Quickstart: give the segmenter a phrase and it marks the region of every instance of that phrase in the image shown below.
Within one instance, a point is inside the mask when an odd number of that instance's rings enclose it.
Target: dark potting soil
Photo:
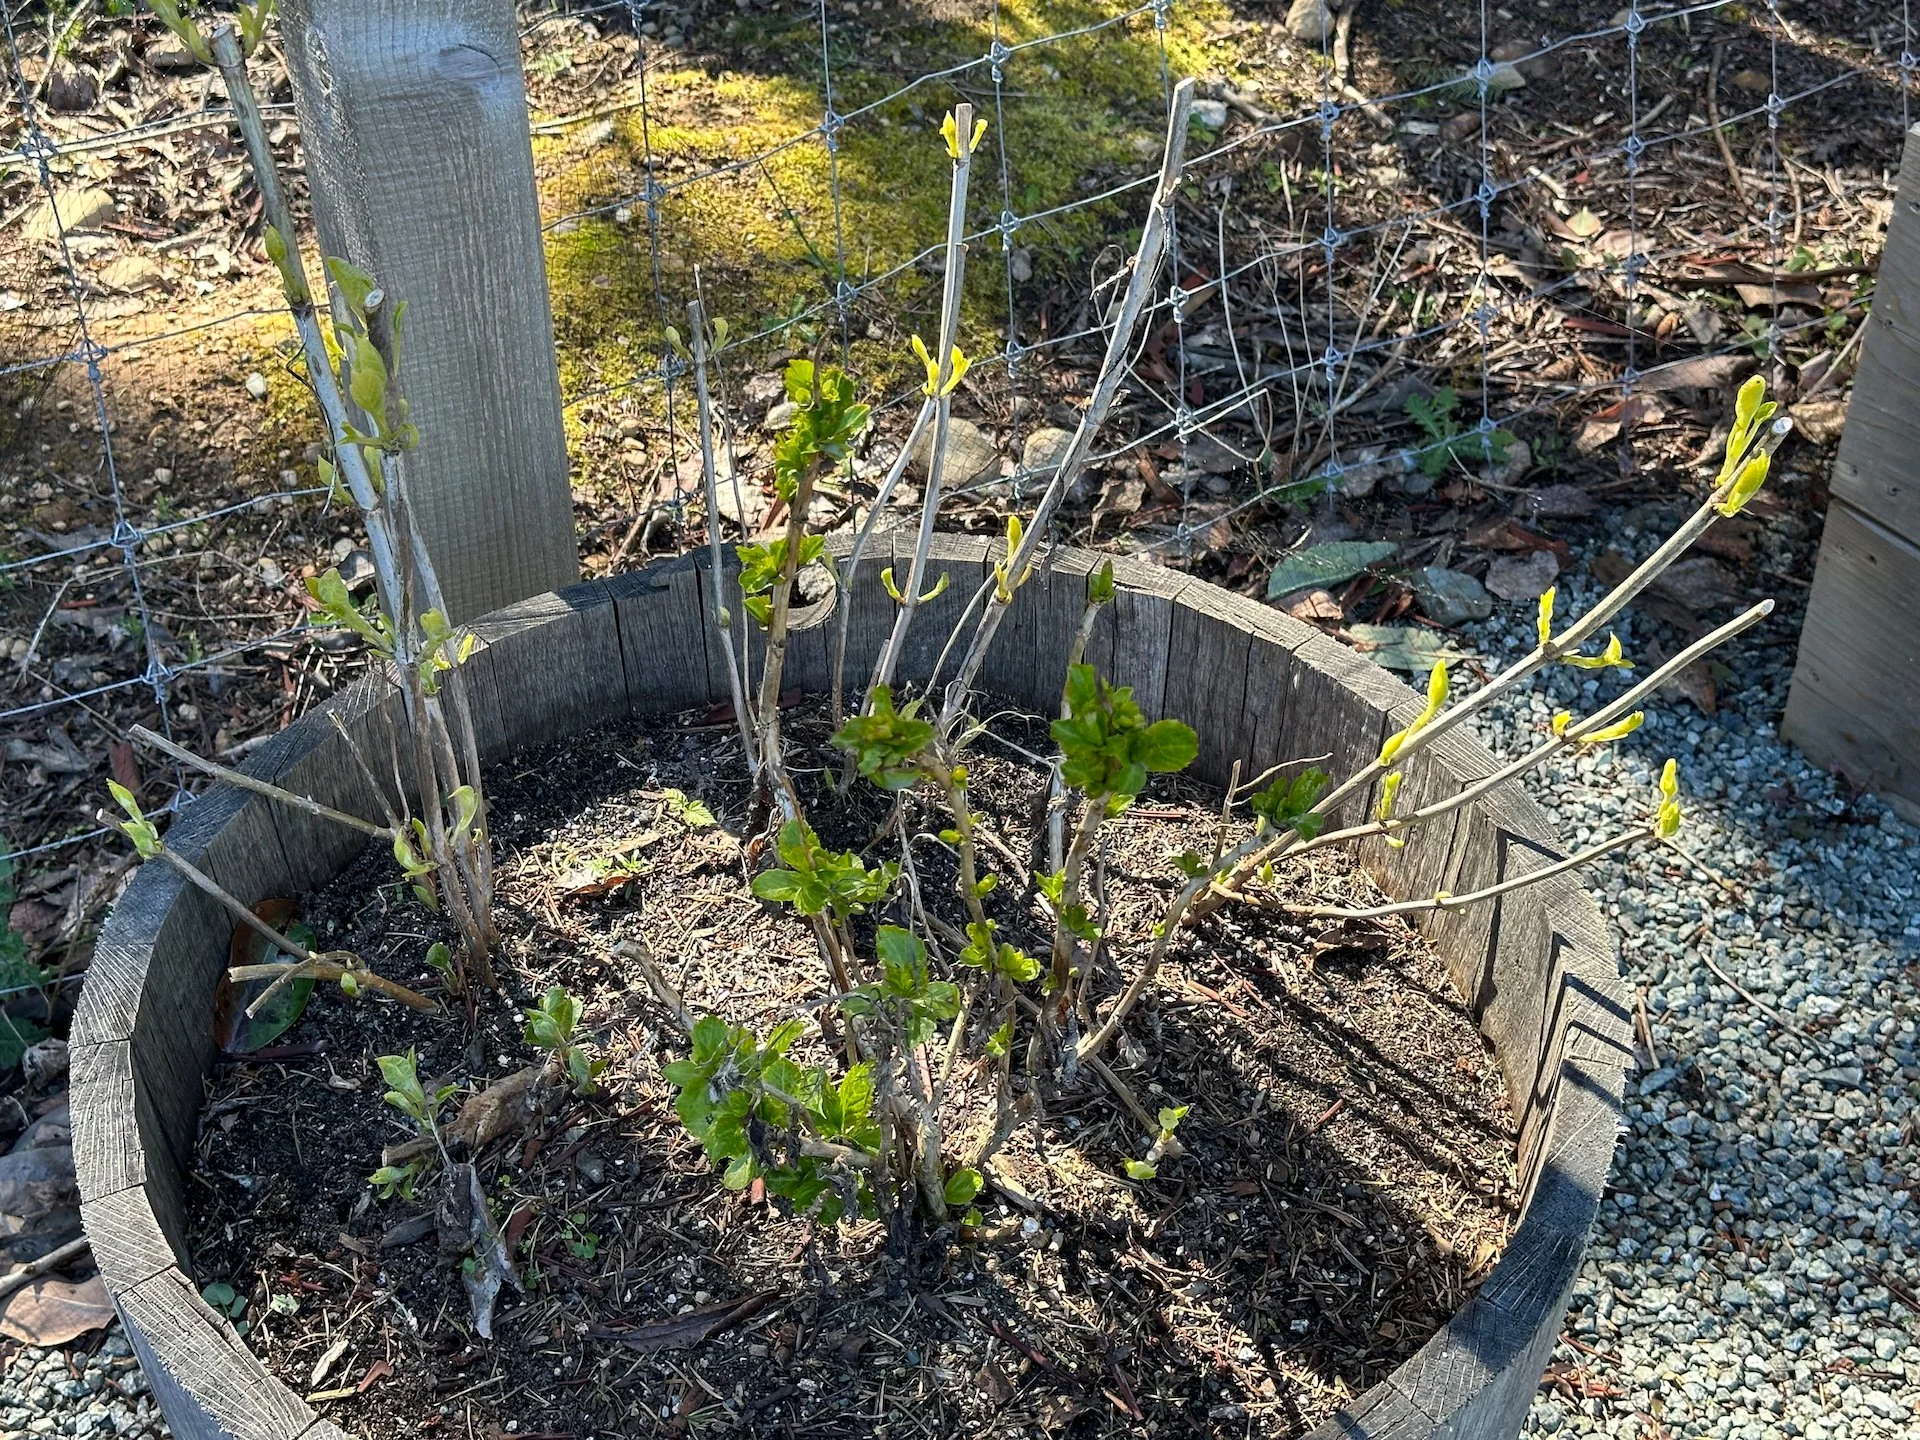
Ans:
[[[196,1283],[231,1287],[254,1352],[328,1419],[361,1436],[551,1437],[729,1431],[756,1436],[1300,1436],[1410,1355],[1468,1298],[1506,1242],[1514,1201],[1511,1120],[1494,1060],[1428,946],[1402,922],[1307,921],[1236,905],[1185,933],[1108,1059],[1147,1109],[1184,1103],[1183,1155],[1142,1184],[1123,1171],[1153,1138],[1088,1069],[1002,1152],[976,1228],[939,1230],[891,1247],[876,1221],[822,1227],[756,1192],[730,1193],[676,1119],[659,1066],[686,1052],[682,1030],[611,944],[642,935],[691,1008],[764,1030],[820,998],[828,982],[805,924],[748,893],[758,848],[738,833],[751,806],[737,738],[695,722],[612,726],[503,764],[491,776],[503,990],[440,1016],[320,989],[274,1059],[224,1063],[210,1085],[190,1199]],[[429,1203],[374,1199],[366,1178],[404,1131],[373,1057],[416,1049],[422,1079],[473,1091],[540,1058],[521,1037],[523,1009],[555,982],[582,1000],[590,1040],[610,1063],[601,1090],[484,1149],[476,1163],[527,1289],[502,1292],[492,1343],[475,1337],[456,1262],[392,1233]],[[1211,850],[1221,826],[1217,792],[1163,776],[1108,830],[1107,882],[1120,958],[1096,978],[1104,1002],[1174,887],[1173,853]],[[1002,878],[991,905],[1004,937],[1042,955],[1049,942],[1025,881],[1044,784],[1045,724],[1005,712],[975,747],[970,794],[1005,846],[984,856]],[[446,926],[399,887],[391,856],[377,843],[330,888],[299,903],[323,947],[354,949],[380,974],[431,992],[426,952]],[[827,843],[898,859],[887,796],[857,780],[845,799],[827,794],[826,717],[809,705],[787,716],[794,766]],[[1297,897],[1352,905],[1376,898],[1370,881],[1328,850],[1293,874]],[[959,919],[947,853],[924,832],[913,848],[924,904]],[[922,809],[904,829],[932,833],[946,822]],[[670,790],[710,808],[708,825]],[[826,1058],[810,1035],[795,1058]]]

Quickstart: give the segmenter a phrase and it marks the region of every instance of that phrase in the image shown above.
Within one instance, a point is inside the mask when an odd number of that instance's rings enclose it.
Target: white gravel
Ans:
[[[1628,1081],[1627,1128],[1565,1331],[1525,1433],[1603,1435],[1620,1440],[1920,1437],[1920,1257],[1912,1182],[1920,1172],[1920,1000],[1920,833],[1869,797],[1853,799],[1777,736],[1800,616],[1791,606],[1722,652],[1733,670],[1711,720],[1671,690],[1660,697],[1641,733],[1577,764],[1529,777],[1529,787],[1574,845],[1614,834],[1648,815],[1660,764],[1679,758],[1687,820],[1679,842],[1734,887],[1734,894],[1675,857],[1638,849],[1588,875],[1618,939],[1627,989],[1645,997],[1655,1064]],[[1513,755],[1537,740],[1554,708],[1586,712],[1630,681],[1564,669],[1493,716],[1483,732],[1497,751]],[[1532,614],[1506,607],[1472,633],[1488,655],[1511,655],[1532,642]],[[1619,629],[1629,655],[1644,654],[1654,630],[1630,612]],[[1593,598],[1579,581],[1561,585],[1561,615]],[[1710,971],[1704,956],[1775,1013],[1768,1014]],[[1652,537],[1613,538],[1639,558]]]
[[[117,1321],[98,1348],[82,1360],[61,1348],[21,1347],[0,1374],[0,1437],[44,1435],[165,1437],[169,1432]]]

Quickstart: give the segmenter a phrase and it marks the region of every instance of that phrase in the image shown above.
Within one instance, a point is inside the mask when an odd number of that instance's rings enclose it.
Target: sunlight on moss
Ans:
[[[876,389],[899,385],[914,374],[906,336],[935,326],[940,273],[923,255],[944,239],[949,167],[936,127],[951,104],[969,97],[994,121],[992,75],[983,63],[951,81],[928,81],[890,100],[903,78],[980,58],[994,41],[990,20],[916,18],[876,32],[872,52],[835,66],[834,104],[843,116],[834,154],[819,131],[824,105],[814,18],[758,15],[732,21],[721,50],[772,73],[733,69],[714,76],[693,63],[648,72],[648,111],[626,110],[605,126],[536,139],[548,233],[547,256],[566,396],[628,382],[657,368],[665,323],[682,324],[697,266],[710,313],[727,317],[737,335],[764,331],[794,306],[830,303],[840,269],[854,288],[888,277],[854,302],[847,339],[854,369]],[[1013,54],[1004,67],[1005,178],[999,133],[989,132],[973,174],[969,229],[997,226],[1003,209],[1023,217],[1076,202],[1152,170],[1164,124],[1165,76],[1237,72],[1235,41],[1210,36],[1232,12],[1214,0],[1177,5],[1160,35],[1150,13]],[[1029,253],[1036,297],[1049,278],[1083,271],[1103,243],[1135,224],[1142,196],[1138,192],[1019,226],[1011,242]],[[970,249],[963,307],[963,344],[977,355],[1001,349],[1007,304],[1006,250],[992,233]],[[1004,0],[1000,39],[1007,46],[1112,20],[1128,7],[1085,0]],[[649,159],[658,185],[658,244],[651,243],[644,195]],[[780,345],[764,341],[738,358],[749,367],[770,364]],[[642,384],[635,404],[657,410],[658,386]]]

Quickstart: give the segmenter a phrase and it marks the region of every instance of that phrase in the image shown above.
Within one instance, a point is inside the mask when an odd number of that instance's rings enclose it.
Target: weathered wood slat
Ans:
[[[1920,821],[1920,625],[1915,622],[1915,597],[1920,595],[1920,522],[1905,538],[1837,500],[1829,510],[1781,733],[1820,765],[1840,770],[1855,784],[1878,791],[1910,819]],[[1882,469],[1902,477],[1920,510],[1920,484],[1913,480],[1920,439],[1895,461],[1888,456]],[[1878,334],[1882,321],[1877,303],[1870,333]],[[1920,424],[1920,412],[1908,403],[1906,410]]]
[[[1080,552],[1049,552],[1018,592],[982,669],[980,683],[986,692],[1006,696],[1045,715],[1057,715],[1074,631],[1084,612],[1093,558]]]
[[[1245,701],[1254,634],[1245,624],[1237,623],[1227,593],[1207,587],[1188,591],[1172,617],[1164,709],[1194,727],[1199,747],[1193,773],[1213,785],[1226,785],[1237,761],[1245,769],[1253,753],[1257,717],[1249,717]]]
[[[1912,399],[1920,385],[1920,125],[1907,133],[1899,181],[1873,296],[1873,305],[1831,482],[1833,497],[1906,539],[1920,544],[1920,477],[1916,477],[1913,458],[1920,453],[1920,413]],[[1888,602],[1909,601],[1914,592],[1882,591]],[[1866,611],[1842,611],[1848,618],[1866,620]]]
[[[1406,701],[1408,692],[1382,671],[1317,632],[1303,638],[1293,652],[1294,661],[1289,670],[1289,693],[1273,743],[1281,757],[1309,759],[1333,777],[1342,776],[1376,758],[1387,734],[1390,711]],[[1328,829],[1354,824],[1372,812],[1375,788],[1369,785],[1328,814]]]
[[[507,0],[288,0],[283,37],[321,245],[370,273],[390,299],[407,304],[400,382],[423,440],[403,457],[415,518],[434,558],[451,618],[461,622],[578,579],[567,457],[515,9]]]
[[[1096,629],[1089,648],[1095,662],[1114,684],[1131,687],[1136,703],[1149,720],[1167,718],[1166,682],[1172,638],[1172,624],[1179,597],[1195,582],[1182,575],[1137,560],[1115,559],[1116,597]]]
[[[114,1292],[132,1289],[177,1263],[174,1248],[162,1230],[144,1186],[136,1185],[83,1202],[82,1217],[95,1263]]]
[[[614,610],[621,655],[626,677],[628,710],[637,715],[659,715],[713,702],[713,694],[707,657],[708,641],[705,604],[700,591],[703,581],[690,559],[680,559],[607,580],[604,591]]]
[[[1426,928],[1498,1052],[1520,1119],[1525,1212],[1509,1248],[1475,1298],[1408,1363],[1317,1431],[1316,1440],[1505,1440],[1515,1434],[1554,1340],[1611,1158],[1630,1037],[1614,959],[1596,908],[1569,876],[1431,921]],[[176,1435],[195,1437],[341,1436],[266,1373],[174,1267],[182,1237],[181,1191],[210,1048],[211,984],[225,958],[230,918],[164,868],[143,867],[104,928],[74,1030],[75,1144],[84,1208],[103,1268]],[[1087,655],[1154,715],[1177,714],[1195,724],[1209,747],[1201,768],[1221,780],[1236,757],[1257,769],[1277,758],[1313,757],[1334,773],[1367,761],[1416,705],[1408,688],[1318,633],[1253,602],[1137,562],[1118,564],[1119,596],[1096,630]],[[525,605],[480,625],[488,644],[472,677],[484,748],[500,754],[626,713],[659,714],[726,699],[724,670],[715,670],[699,573],[685,559]],[[1559,852],[1540,809],[1512,787],[1495,791],[1399,852],[1376,847],[1361,856],[1394,895],[1468,890],[1541,865]],[[360,837],[311,833],[271,803],[216,785],[176,826],[177,840],[252,900],[276,885],[312,884],[359,850]],[[987,670],[989,688],[1050,711],[1093,558],[1060,551],[1048,579],[1024,587]],[[331,725],[315,714],[255,756],[259,769],[347,809],[370,798]],[[935,566],[955,572],[951,588],[922,615],[900,673],[918,679],[989,562],[989,543],[942,536]],[[877,574],[909,537],[887,541],[851,597],[850,692],[858,693],[894,613]],[[1442,738],[1410,771],[1402,809],[1490,772],[1491,756],[1458,732]],[[825,685],[833,629],[818,613],[797,632],[788,674],[811,688]],[[369,690],[340,701],[356,734],[385,735]],[[1355,817],[1374,803],[1371,792],[1342,810]]]
[[[371,677],[340,693],[318,712],[321,724],[290,726],[256,757],[263,768],[256,773],[287,790],[375,823],[384,823],[390,810],[397,815],[413,811],[410,731],[401,694],[381,677]],[[286,806],[268,805],[289,870],[291,893],[296,896],[321,886],[362,851],[368,840],[361,832]],[[354,757],[356,749],[378,782],[377,790]],[[331,722],[337,716],[346,738]]]
[[[608,662],[622,654],[614,611],[602,582],[588,582],[520,602],[476,621],[471,628],[478,641],[464,668],[483,761],[490,762],[516,750],[530,734],[569,733],[591,727],[619,714],[627,700],[624,665]],[[527,684],[526,676],[537,669],[540,683]]]
[[[271,1376],[234,1333],[231,1325],[202,1301],[192,1284],[177,1268],[169,1268],[134,1288],[118,1293],[115,1299],[131,1340],[174,1434],[184,1440],[290,1440],[308,1430],[316,1418],[312,1409]]]

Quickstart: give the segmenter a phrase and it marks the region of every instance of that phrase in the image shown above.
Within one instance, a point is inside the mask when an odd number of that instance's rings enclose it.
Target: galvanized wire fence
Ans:
[[[1124,417],[1091,463],[1118,463],[1145,447],[1176,446],[1181,454],[1178,517],[1134,545],[1175,563],[1191,561],[1227,523],[1309,486],[1336,492],[1382,469],[1379,415],[1361,421],[1357,403],[1389,373],[1477,376],[1462,433],[1387,448],[1386,467],[1406,469],[1437,450],[1491,470],[1513,430],[1615,398],[1622,414],[1620,446],[1632,447],[1636,401],[1659,390],[1664,366],[1735,354],[1776,365],[1789,341],[1833,315],[1781,319],[1800,225],[1833,197],[1806,198],[1780,130],[1797,109],[1842,86],[1884,84],[1859,65],[1817,57],[1773,2],[1746,20],[1767,38],[1765,96],[1705,121],[1641,99],[1641,57],[1649,38],[1730,9],[1731,0],[1662,7],[1631,0],[1608,24],[1497,51],[1486,0],[1478,0],[1476,61],[1383,94],[1361,94],[1332,10],[1301,61],[1315,68],[1318,96],[1279,112],[1236,98],[1230,122],[1194,139],[1184,194],[1221,197],[1216,228],[1198,203],[1177,206],[1166,278],[1138,333],[1165,336],[1162,360],[1137,347]],[[1001,259],[969,280],[1003,315],[998,351],[976,357],[974,378],[1004,386],[1011,455],[1018,456],[1045,368],[1105,342],[1100,304],[1089,301],[1071,326],[1044,326],[1023,307],[1011,257],[1021,243],[1046,251],[1049,220],[1092,213],[1116,235],[1139,218],[1156,166],[1022,210],[1016,86],[1045,86],[1045,57],[1124,40],[1155,48],[1162,100],[1176,78],[1167,40],[1182,0],[1118,5],[1091,22],[1015,39],[993,0],[983,50],[843,110],[836,67],[845,63],[827,0],[817,0],[819,120],[756,151],[670,175],[657,154],[650,78],[672,53],[649,41],[637,50],[638,186],[547,222],[549,231],[610,217],[641,221],[658,328],[674,324],[691,298],[661,259],[676,242],[671,201],[699,188],[759,171],[780,155],[813,146],[825,153],[832,231],[808,242],[825,261],[817,294],[770,326],[745,326],[718,351],[718,365],[743,375],[779,352],[797,324],[826,326],[845,355],[857,316],[887,304],[940,254],[937,242],[856,279],[841,152],[847,136],[909,100],[934,115],[988,85],[989,177],[966,238]],[[8,733],[91,708],[109,736],[121,727],[99,709],[115,696],[136,696],[168,734],[181,679],[306,642],[305,620],[198,655],[183,652],[149,602],[143,572],[169,536],[319,492],[293,482],[194,514],[154,515],[129,503],[117,458],[109,361],[275,313],[251,306],[123,343],[102,344],[91,318],[95,292],[75,260],[56,198],[74,162],[228,122],[220,106],[94,135],[54,139],[38,89],[25,78],[18,6],[4,9],[15,146],[0,167],[25,167],[52,217],[70,341],[43,355],[3,358],[0,380],[43,385],[53,373],[80,377],[112,526],[66,543],[14,542],[0,560],[0,586],[32,586],[50,618],[71,595],[113,583],[125,594],[131,657],[120,672],[74,684],[36,663],[47,620],[9,660],[17,679],[0,719]],[[1764,327],[1664,360],[1643,309],[1671,263],[1721,251],[1743,254],[1771,294]],[[1516,272],[1496,235],[1495,218],[1522,198],[1564,194],[1575,178],[1617,173],[1625,241],[1558,276]],[[1549,157],[1516,170],[1497,133],[1513,77],[1532,67],[1606,51],[1617,105]],[[1750,191],[1729,157],[1738,204],[1681,244],[1657,244],[1647,222],[1646,173],[1682,149],[1762,124],[1765,168]],[[1429,107],[1440,101],[1470,118],[1449,143],[1469,158],[1448,185],[1357,208],[1343,185],[1384,134],[1430,134]],[[1603,376],[1515,377],[1507,361],[1545,343],[1521,322],[1546,310],[1591,316],[1598,306],[1625,318],[1596,325],[1624,357]],[[669,461],[689,447],[686,366],[663,341],[623,376],[605,377],[567,397],[569,407],[639,397],[663,417]],[[1420,297],[1392,329],[1380,304],[1409,245],[1462,245],[1471,264],[1429,316]],[[1273,204],[1258,243],[1228,242],[1224,198],[1246,183],[1245,165],[1279,147],[1285,218]],[[1245,452],[1255,476],[1223,496],[1197,489],[1186,451],[1202,437]],[[640,37],[658,7],[650,0],[616,1],[528,15],[529,33],[554,18],[624,20]],[[1909,4],[1901,0],[1894,101],[1905,129],[1917,60]],[[955,490],[956,505],[992,493],[1017,508],[1031,479],[1018,467]],[[39,858],[100,839],[89,824],[38,837],[13,855]],[[153,810],[173,810],[189,796],[185,775],[148,778]],[[695,488],[682,471],[665,498],[684,541]],[[918,396],[917,383],[875,398],[881,426]],[[1794,85],[1783,82],[1783,45],[1799,53]],[[12,485],[28,468],[17,457],[4,463]]]

